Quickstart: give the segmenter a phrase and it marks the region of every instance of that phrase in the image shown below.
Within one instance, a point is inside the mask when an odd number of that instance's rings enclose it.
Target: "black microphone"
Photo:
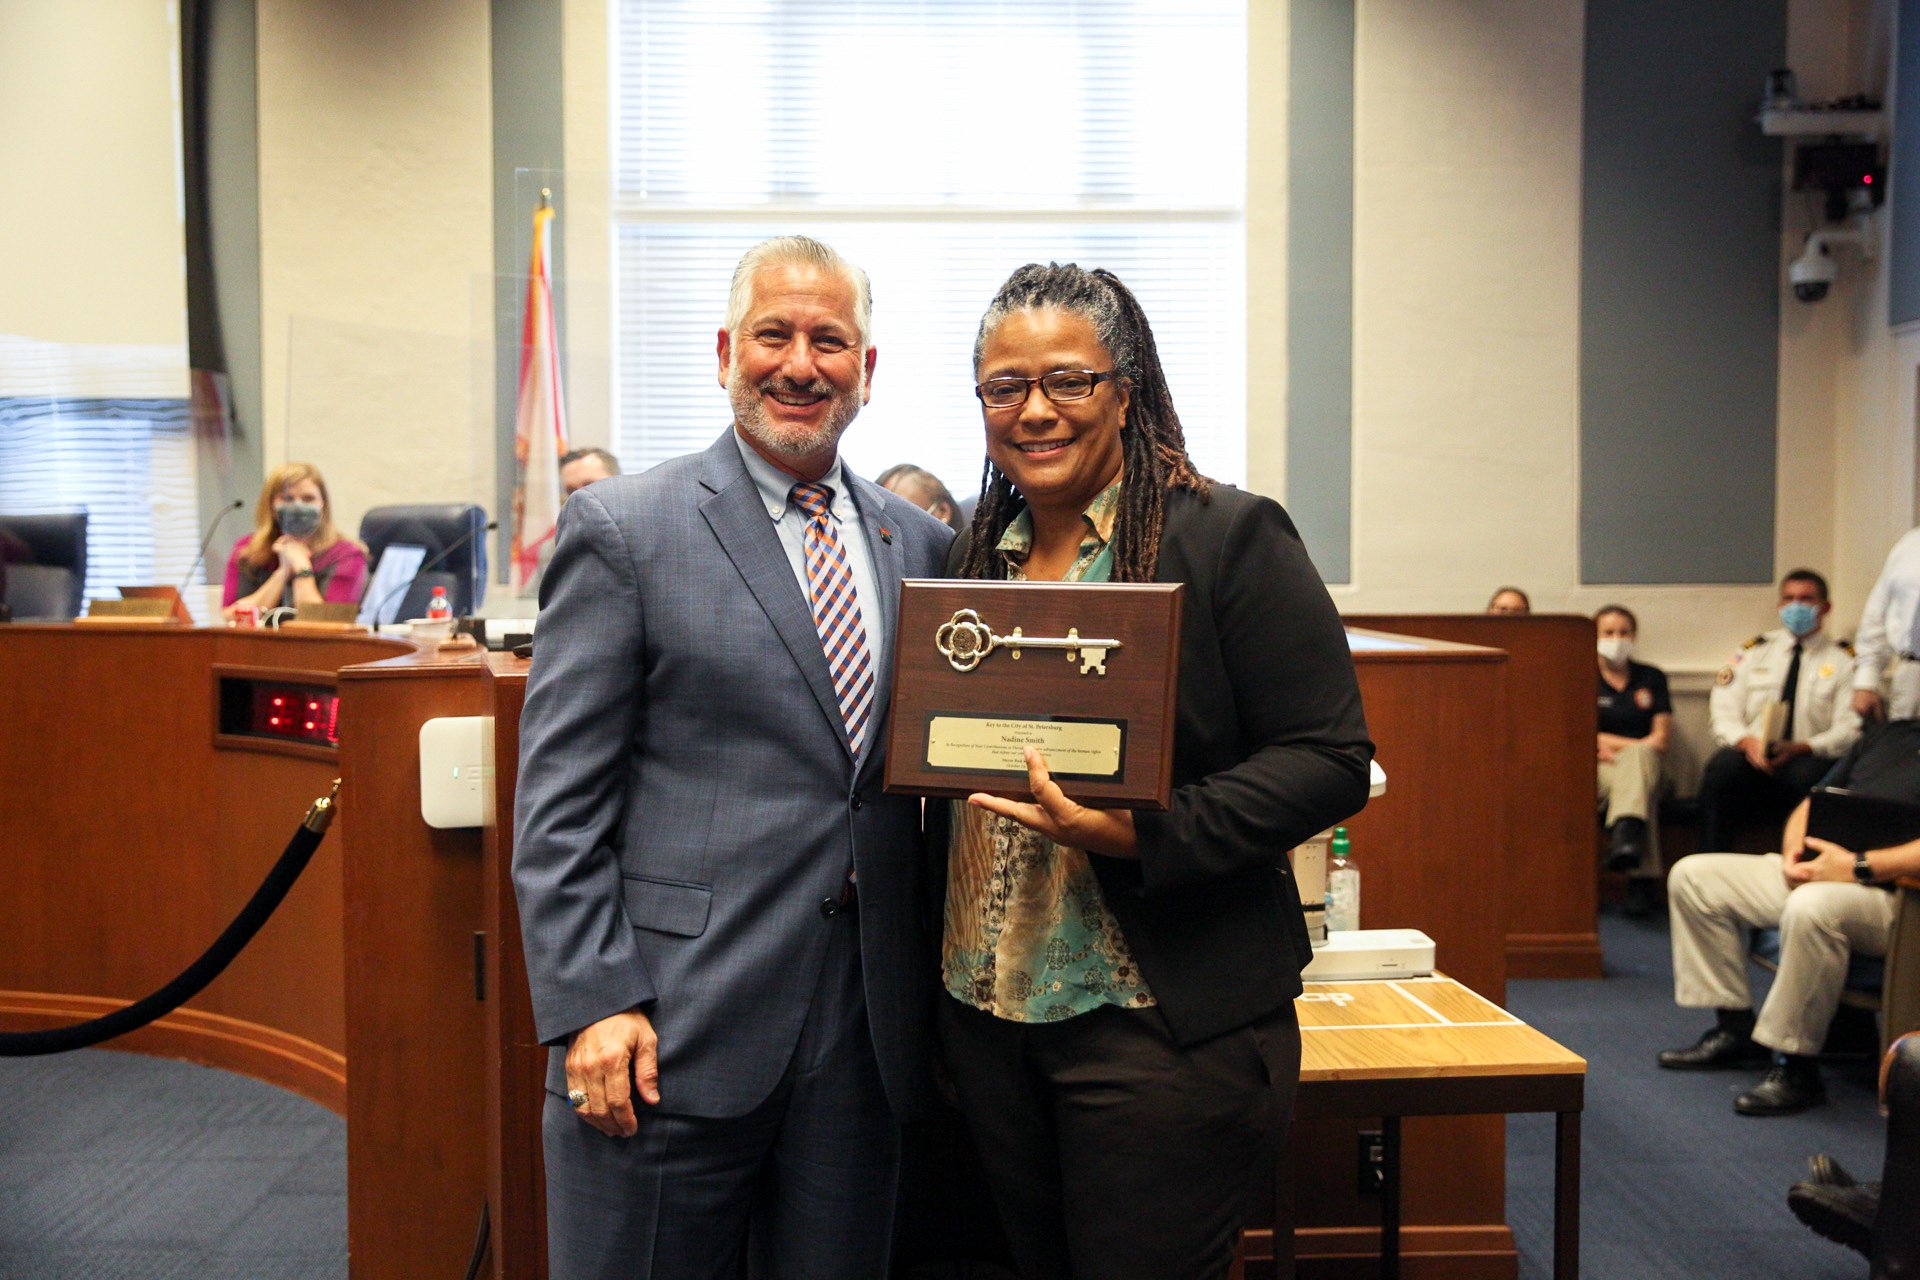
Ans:
[[[219,526],[233,511],[241,509],[245,505],[243,500],[235,499],[218,513],[208,527],[195,559],[190,565],[178,588],[183,594],[190,583],[192,575],[201,565]]]
[[[499,526],[498,520],[490,520],[479,528],[471,528],[438,553],[424,562],[408,581],[388,594],[371,613],[373,625],[378,626],[381,613],[397,598],[405,596],[422,577],[442,563],[455,552],[474,539],[479,533],[496,531]]]

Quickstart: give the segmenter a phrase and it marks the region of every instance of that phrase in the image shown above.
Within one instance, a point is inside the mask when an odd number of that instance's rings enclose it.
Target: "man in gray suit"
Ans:
[[[539,634],[523,712],[513,868],[538,1034],[552,1048],[544,1122],[551,1275],[733,1279],[746,1244],[757,1276],[854,1280],[885,1276],[902,1119],[921,1102],[932,954],[925,939],[918,801],[880,792],[899,579],[939,575],[952,531],[906,501],[850,473],[838,460],[837,440],[867,400],[874,363],[867,276],[815,240],[787,236],[758,245],[739,262],[716,352],[735,423],[706,451],[585,488],[567,500],[544,584]]]

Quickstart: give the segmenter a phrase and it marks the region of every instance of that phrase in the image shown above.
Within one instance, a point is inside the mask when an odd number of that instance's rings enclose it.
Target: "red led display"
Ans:
[[[253,683],[252,714],[247,732],[263,737],[337,747],[338,696],[331,690],[302,686]]]

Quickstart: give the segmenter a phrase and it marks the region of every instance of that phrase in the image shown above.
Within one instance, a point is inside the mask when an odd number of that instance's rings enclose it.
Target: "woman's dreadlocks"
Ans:
[[[1212,482],[1196,471],[1186,451],[1183,431],[1164,375],[1151,328],[1135,297],[1113,273],[1054,263],[1023,265],[1008,278],[983,316],[973,351],[977,372],[986,341],[1010,313],[1053,306],[1086,317],[1119,372],[1131,383],[1131,400],[1122,426],[1123,478],[1114,534],[1113,581],[1144,582],[1153,578],[1164,518],[1165,494],[1170,489],[1186,489],[1206,497]],[[1001,536],[1026,503],[990,459],[984,465],[980,498],[971,528],[971,543],[959,575],[969,578],[1001,578],[1005,570],[996,548]]]

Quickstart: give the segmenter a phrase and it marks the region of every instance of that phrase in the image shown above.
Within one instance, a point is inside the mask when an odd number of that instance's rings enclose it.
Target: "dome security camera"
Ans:
[[[1837,265],[1819,236],[1810,236],[1803,252],[1789,266],[1788,275],[1796,298],[1803,303],[1813,304],[1825,299],[1838,274]]]

